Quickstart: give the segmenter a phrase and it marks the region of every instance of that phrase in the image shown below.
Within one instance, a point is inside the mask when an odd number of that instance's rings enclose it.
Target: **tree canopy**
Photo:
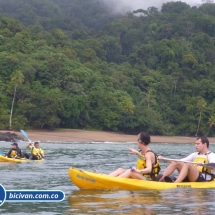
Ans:
[[[141,9],[121,15],[113,14],[101,3],[97,0],[42,0],[0,0],[0,129],[7,127],[9,121],[11,105],[13,100],[13,127],[18,129],[23,127],[40,128],[81,128],[120,131],[130,133],[137,133],[144,130],[151,134],[168,135],[209,135],[214,136],[215,96],[215,3],[205,3],[198,7],[193,7],[183,2],[168,2],[162,5],[160,12],[156,7],[151,7],[146,10]],[[14,99],[14,82],[11,82],[11,77],[18,70],[23,76],[23,81],[16,85],[16,93]]]

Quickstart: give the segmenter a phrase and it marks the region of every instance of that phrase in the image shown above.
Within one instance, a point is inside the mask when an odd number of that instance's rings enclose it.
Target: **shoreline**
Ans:
[[[25,130],[28,135],[29,139],[33,141],[50,142],[80,142],[84,143],[91,142],[125,142],[134,142],[134,144],[137,140],[137,135],[131,135],[120,133],[115,132],[97,131],[93,131],[74,129],[62,129],[54,131],[40,130]],[[151,135],[151,143],[192,143],[194,144],[197,137],[174,136],[157,136]],[[0,130],[0,132],[4,132],[2,133],[9,132],[14,133],[24,138],[21,132],[17,131],[12,131]],[[215,143],[215,137],[208,137],[210,143]]]

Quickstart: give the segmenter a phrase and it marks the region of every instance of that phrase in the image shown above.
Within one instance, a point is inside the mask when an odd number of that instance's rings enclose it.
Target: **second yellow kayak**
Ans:
[[[41,162],[45,160],[41,159],[43,160],[35,160],[21,159],[16,159],[10,158],[0,155],[0,162],[17,162],[15,163],[20,162]]]

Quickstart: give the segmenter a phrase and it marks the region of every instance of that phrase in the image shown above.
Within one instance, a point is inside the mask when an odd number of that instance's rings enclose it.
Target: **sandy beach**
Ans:
[[[74,129],[62,129],[55,131],[33,130],[26,130],[26,132],[31,140],[33,141],[37,141],[37,140],[45,142],[49,141],[54,142],[136,142],[137,138],[137,135],[129,135],[115,132],[95,131],[90,131]],[[196,137],[171,136],[153,136],[152,134],[151,138],[151,142],[154,143],[195,143]],[[209,138],[210,143],[215,143],[215,137],[213,137]],[[23,135],[18,131],[12,131],[10,132],[15,133],[23,137]],[[9,132],[7,131],[0,131],[1,132]]]

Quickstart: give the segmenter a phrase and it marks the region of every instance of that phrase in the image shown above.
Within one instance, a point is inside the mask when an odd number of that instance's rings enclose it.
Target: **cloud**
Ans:
[[[159,9],[160,9],[163,3],[166,3],[172,1],[170,0],[148,0],[99,0],[104,3],[105,3],[112,12],[118,12],[123,13],[139,9],[146,9],[153,6]],[[199,6],[202,2],[202,0],[185,0],[181,2],[185,2],[188,4],[192,6]],[[171,0],[175,2],[179,0]]]

